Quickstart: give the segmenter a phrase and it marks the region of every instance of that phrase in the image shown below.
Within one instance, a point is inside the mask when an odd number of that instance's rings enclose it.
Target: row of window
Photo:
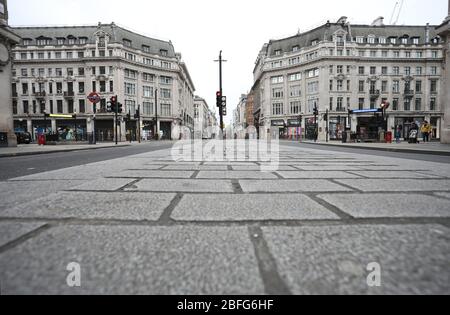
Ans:
[[[136,95],[136,84],[127,82],[125,82],[125,94],[128,95]],[[160,98],[165,99],[171,99],[172,97],[172,89],[162,88],[160,89],[159,90],[159,94]],[[143,86],[143,96],[148,98],[153,97],[154,97],[154,88],[149,86]]]
[[[288,110],[285,114],[284,102],[276,102],[272,104],[272,116],[278,116],[287,114],[290,115],[299,115],[302,111],[301,101],[290,101]],[[400,99],[398,98],[393,99],[391,110],[396,111],[402,110],[406,111],[410,111],[412,110],[419,111],[423,110],[423,100],[420,98],[413,99],[405,98],[403,102],[403,108],[400,108]],[[344,104],[344,97],[338,97],[335,102],[333,97],[330,97],[329,111],[346,112],[351,106],[351,102],[350,98],[346,98],[346,103]],[[437,111],[437,99],[433,97],[430,99],[429,106],[429,110],[433,111]],[[358,109],[362,110],[366,109],[366,98],[358,98]],[[379,105],[376,100],[370,99],[369,108],[372,109],[376,109]],[[312,112],[312,108],[316,105],[315,100],[310,100],[309,112]]]
[[[379,44],[383,45],[388,44],[397,45],[395,44],[408,45],[420,45],[420,37],[399,37],[401,38],[391,36],[391,37],[377,37],[373,35],[369,35],[369,37],[359,36],[353,38],[352,42],[359,44]],[[334,40],[338,45],[345,43],[345,36],[336,36]],[[439,37],[436,37],[431,40],[431,44],[439,44],[441,40]],[[291,47],[291,52],[296,52],[301,49],[299,45],[295,45]],[[311,46],[315,46],[319,44],[319,39],[315,39],[310,42]],[[274,51],[275,56],[279,56],[284,52],[280,49],[278,49]]]
[[[439,51],[435,50],[432,51],[428,54],[426,54],[422,51],[399,51],[377,50],[372,50],[368,51],[364,50],[358,50],[357,56],[361,57],[382,58],[394,58],[396,59],[405,58],[409,59],[414,58],[418,59],[427,58],[431,58],[435,59],[440,58]],[[299,64],[302,62],[307,62],[319,58],[319,52],[315,51],[304,55],[291,58],[287,59],[287,64],[290,66]],[[336,50],[332,48],[333,49],[329,49],[328,56],[355,56],[350,49],[345,50],[341,49]],[[286,65],[286,61],[281,60],[271,62],[271,68],[280,68]]]
[[[74,100],[69,100],[66,102],[63,100],[56,100],[56,102],[50,100],[48,104],[45,102],[30,101],[26,100],[22,101],[22,114],[42,114],[46,113],[55,114],[63,114],[67,113],[71,114],[76,113],[86,113],[86,102],[83,98],[75,102]],[[141,111],[143,115],[154,115],[154,103],[146,101],[142,103]],[[171,104],[167,103],[160,103],[159,115],[169,117],[172,115]],[[125,100],[126,112],[136,113],[137,108],[135,100]],[[99,107],[99,112],[106,112],[106,100],[103,99]],[[13,101],[13,114],[16,115],[19,113],[17,101]],[[79,105],[75,107],[76,102]]]
[[[399,66],[395,66],[391,67],[391,71],[389,73],[389,67],[385,66],[380,67],[374,66],[367,67],[363,66],[358,66],[358,75],[367,75],[367,68],[369,68],[368,74],[373,75],[381,74],[382,75],[402,75],[400,74],[409,75],[424,75],[423,67],[419,66],[415,67],[413,73],[413,67],[409,66],[403,67],[402,73]],[[344,66],[340,65],[337,66],[331,65],[329,67],[329,74],[334,75],[335,69],[337,74],[344,74]],[[426,69],[428,69],[428,75],[439,75],[438,68],[437,66],[430,66]],[[345,69],[345,74],[351,74],[351,66],[347,65]]]

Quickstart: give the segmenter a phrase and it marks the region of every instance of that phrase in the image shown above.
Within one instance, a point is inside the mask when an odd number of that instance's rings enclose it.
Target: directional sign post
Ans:
[[[98,93],[94,92],[92,92],[88,95],[87,99],[93,104],[93,139],[92,143],[95,144],[96,144],[96,110],[97,112],[96,105],[101,101],[101,97]]]

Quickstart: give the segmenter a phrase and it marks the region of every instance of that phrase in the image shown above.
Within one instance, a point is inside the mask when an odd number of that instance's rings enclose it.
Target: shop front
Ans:
[[[347,117],[343,117],[339,116],[337,117],[330,117],[329,120],[329,127],[328,125],[329,130],[329,134],[330,140],[342,140],[342,135],[347,125]]]
[[[302,136],[301,119],[288,119],[287,123],[288,135],[288,139],[291,140],[300,140]]]
[[[305,120],[305,138],[308,140],[316,140],[318,136],[318,124],[316,123],[314,118],[308,118],[306,119]]]
[[[144,120],[142,123],[142,139],[145,141],[149,141],[154,139],[155,125],[155,124],[154,120]]]
[[[386,131],[387,124],[382,115],[376,114],[374,116],[366,117],[357,117],[357,136],[360,141],[365,142],[375,142],[380,140],[380,133]]]
[[[423,116],[419,116],[415,117],[396,117],[395,120],[395,130],[400,130],[401,138],[408,140],[411,129],[414,123],[419,129],[419,138],[423,137],[422,136],[420,132],[420,128],[424,121],[425,121],[425,117]]]
[[[172,122],[162,121],[160,123],[160,130],[161,140],[172,140]]]
[[[114,141],[114,121],[112,120],[107,120],[109,119],[103,120],[97,119],[96,122],[96,137],[98,142],[110,142]]]
[[[271,139],[287,139],[288,137],[287,129],[285,121],[282,119],[278,120],[272,120],[271,123],[271,131],[270,129],[271,135]]]
[[[138,135],[137,126],[137,122],[136,120],[126,121],[126,140],[129,141],[137,141]]]
[[[72,119],[56,120],[56,130],[48,133],[54,133],[58,134],[60,141],[87,141],[87,126],[86,119],[80,119]]]

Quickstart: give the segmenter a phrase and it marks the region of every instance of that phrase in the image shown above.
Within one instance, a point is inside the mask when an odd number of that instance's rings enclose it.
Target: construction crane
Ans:
[[[402,10],[404,5],[404,0],[400,0],[402,1],[397,1],[394,7],[390,21],[391,26],[392,25],[396,25],[397,24]],[[396,13],[398,14],[396,16],[396,18],[395,16]],[[398,9],[398,13],[397,11],[397,7]],[[394,16],[395,17],[395,21],[394,18]]]

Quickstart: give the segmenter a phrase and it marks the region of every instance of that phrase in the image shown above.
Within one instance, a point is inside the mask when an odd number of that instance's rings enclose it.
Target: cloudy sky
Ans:
[[[113,0],[8,0],[11,26],[45,25],[81,25],[113,22],[142,34],[162,39],[171,39],[177,52],[181,52],[196,85],[196,94],[206,99],[212,109],[215,105],[215,92],[218,88],[218,70],[215,62],[221,49],[228,61],[224,66],[224,92],[228,97],[229,104],[227,121],[231,120],[231,113],[237,104],[241,94],[248,92],[253,82],[252,72],[257,55],[263,44],[269,40],[293,35],[300,31],[305,31],[328,21],[335,21],[342,16],[347,16],[352,23],[370,23],[379,16],[384,16],[388,23],[397,0],[378,0],[374,1],[348,0],[335,1],[331,0],[298,1],[290,0],[224,0],[171,0],[159,1],[129,0],[125,1]],[[440,24],[447,15],[447,0],[404,0],[404,7],[400,14],[398,24]]]

